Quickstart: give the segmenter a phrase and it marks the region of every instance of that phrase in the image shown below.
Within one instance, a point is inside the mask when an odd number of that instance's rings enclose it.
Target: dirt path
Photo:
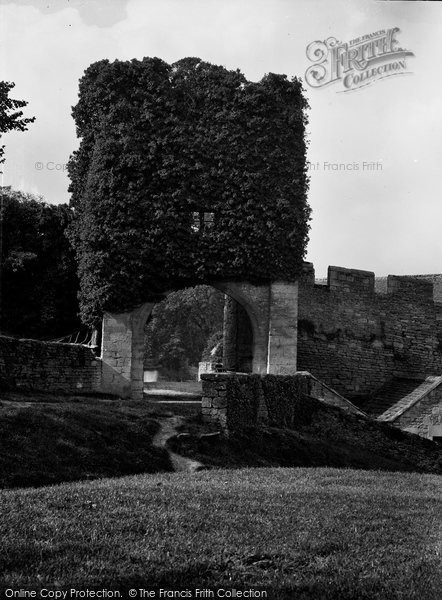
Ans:
[[[179,472],[195,472],[203,469],[206,467],[201,463],[177,454],[171,451],[167,447],[167,441],[178,433],[177,428],[183,421],[182,417],[176,416],[172,416],[162,419],[160,422],[160,429],[155,436],[153,440],[153,446],[166,449],[169,455],[174,471]]]

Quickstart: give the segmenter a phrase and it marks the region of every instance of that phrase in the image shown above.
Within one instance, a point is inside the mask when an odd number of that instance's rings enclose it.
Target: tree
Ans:
[[[155,306],[145,329],[145,359],[153,360],[160,363],[166,370],[176,373],[185,371],[187,365],[197,366],[209,338],[223,327],[224,295],[213,288],[208,286],[198,286],[169,294],[165,300]]]
[[[223,280],[247,280],[255,284],[276,279],[294,280],[300,272],[308,238],[310,208],[307,203],[307,180],[305,130],[307,105],[301,82],[295,78],[289,81],[285,75],[268,74],[259,82],[248,82],[242,73],[189,57],[171,65],[157,58],[146,58],[141,61],[102,61],[89,66],[80,82],[79,101],[73,113],[81,143],[69,162],[74,220],[69,232],[78,257],[82,318],[87,323],[98,322],[104,310],[120,312],[152,299],[167,290]]]
[[[23,112],[17,109],[23,108],[28,102],[21,100],[16,100],[9,98],[9,92],[15,87],[15,83],[0,81],[0,139],[2,134],[14,130],[23,131],[27,129],[27,125],[35,120],[35,117],[29,118],[23,118]],[[0,323],[1,325],[2,310],[3,282],[2,263],[3,251],[3,220],[4,214],[3,197],[0,193]],[[4,145],[0,145],[0,165],[5,162],[4,155]]]
[[[15,84],[11,82],[0,81],[0,135],[14,130],[19,131],[23,131],[27,130],[27,125],[35,121],[35,117],[29,118],[23,118],[23,113],[20,109],[26,106],[28,103],[23,100],[16,100],[9,97],[9,93],[15,86]],[[4,144],[0,148],[0,164],[4,163]]]
[[[44,203],[42,199],[31,194],[15,191],[8,187],[0,188],[0,199],[4,207],[4,215],[3,256],[0,262],[0,268],[3,274],[2,315],[2,333],[32,337],[57,337],[68,334],[81,326],[78,316],[78,284],[74,255],[65,233],[67,227],[72,218],[72,211],[66,204],[52,205]]]

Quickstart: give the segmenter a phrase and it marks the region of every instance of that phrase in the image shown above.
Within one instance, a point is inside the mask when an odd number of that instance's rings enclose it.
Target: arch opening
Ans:
[[[143,356],[144,372],[143,376],[145,387],[150,388],[158,387],[162,381],[165,388],[193,391],[200,389],[191,383],[200,380],[201,373],[227,371],[253,372],[253,326],[246,310],[234,297],[213,286],[201,285],[168,293],[165,299],[142,313],[147,320],[143,326],[144,336],[144,349]]]
[[[210,282],[211,289],[215,288],[231,299],[226,301],[227,309],[223,309],[223,330],[222,339],[225,350],[216,370],[224,370],[260,374],[270,373],[277,374],[290,374],[296,370],[297,322],[297,282],[273,282],[261,285],[254,285],[247,282]],[[158,300],[143,304],[130,312],[115,314],[105,313],[103,320],[103,332],[101,388],[104,392],[139,399],[143,398],[144,378],[145,324]],[[178,292],[168,292],[165,297],[170,297]]]

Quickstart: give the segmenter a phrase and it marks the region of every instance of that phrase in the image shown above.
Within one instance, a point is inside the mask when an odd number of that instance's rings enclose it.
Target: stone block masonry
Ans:
[[[16,389],[49,392],[78,393],[88,393],[100,391],[101,387],[101,361],[97,359],[91,349],[83,346],[68,344],[42,342],[34,340],[17,339],[0,336],[0,389]]]
[[[406,406],[401,406],[393,407],[389,414],[384,412],[378,419],[387,422],[401,429],[418,435],[430,439],[438,438],[442,439],[442,386],[441,377],[438,377],[432,387],[427,391]],[[396,414],[393,408],[397,408]]]
[[[144,341],[144,326],[153,308],[154,303],[147,303],[130,312],[118,314],[105,313],[103,319],[102,344],[102,381],[101,386],[103,392],[119,395],[123,397],[142,398],[144,381],[143,363]]]
[[[148,302],[130,311],[118,314],[104,313],[102,328],[102,351],[100,359],[96,359],[89,349],[76,346],[28,341],[11,340],[4,343],[2,355],[2,380],[4,386],[72,392],[79,391],[97,391],[127,398],[142,400],[144,380],[143,371],[144,327],[153,307],[154,302]],[[214,286],[237,302],[240,308],[237,313],[247,319],[247,328],[234,321],[227,329],[225,338],[226,348],[232,342],[235,346],[232,360],[234,369],[245,368],[257,374],[272,373],[293,373],[296,369],[298,282],[271,282],[261,285],[253,285],[247,282],[217,282]]]
[[[356,406],[319,381],[309,373],[300,372],[290,376],[229,373],[202,374],[202,416],[204,421],[216,425],[224,432],[252,428],[271,427],[292,428],[298,420],[303,418],[302,410],[308,406],[309,398],[314,398],[332,406],[337,407],[349,413],[364,415]]]
[[[381,457],[387,468],[396,470],[400,462],[406,470],[424,470],[439,473],[441,468],[439,448],[434,443],[404,431],[395,431],[391,425],[369,418],[351,404],[309,374],[299,372],[292,376],[221,373],[203,375],[203,418],[218,428],[228,438],[233,439],[233,443],[255,436],[263,442],[266,438],[271,440],[274,434],[273,428],[300,432],[299,456],[316,446],[322,455],[321,462],[328,464],[339,447],[343,449],[346,464],[361,465],[361,461],[371,468],[378,464],[377,458]],[[439,427],[441,412],[436,400],[432,399],[427,405],[427,414],[432,415],[433,428]],[[281,449],[286,445],[284,432],[280,437]],[[267,431],[270,435],[259,435],[259,431]],[[432,394],[434,387],[427,396]]]
[[[306,262],[304,274],[299,285],[298,356],[297,369],[311,372],[316,377],[346,397],[369,395],[377,390],[396,374],[442,374],[442,307],[433,301],[433,283],[427,279],[402,276],[389,276],[380,294],[375,292],[375,277],[371,272],[329,266],[327,285],[315,285],[313,266]]]
[[[215,287],[233,299],[227,303],[224,342],[226,352],[224,370],[244,369],[256,376],[292,376],[301,370],[310,373],[322,383],[311,384],[311,395],[334,401],[340,407],[350,398],[370,396],[395,376],[413,376],[442,375],[442,305],[434,299],[434,285],[439,276],[410,277],[389,276],[375,292],[376,281],[372,272],[330,266],[326,284],[317,285],[312,265],[305,262],[303,275],[295,282],[280,281],[259,285],[242,282],[217,282]],[[124,314],[104,314],[101,360],[95,357],[90,349],[74,345],[0,338],[0,385],[18,388],[73,392],[102,392],[133,399],[143,399],[143,360],[144,326],[154,305],[150,301]],[[219,388],[203,396],[203,412],[222,422],[227,419],[225,393],[229,384],[226,379]],[[242,390],[249,399],[245,405],[250,416],[255,409],[265,421],[265,407],[262,401],[262,388],[253,380],[261,404],[254,405],[245,382]],[[432,417],[431,425],[439,431],[440,424]],[[403,427],[419,427],[407,423]]]
[[[218,426],[225,431],[227,428],[227,381],[235,375],[233,374],[217,374],[203,374],[201,377],[203,390],[201,410],[202,410],[202,417],[205,422],[209,422]],[[237,376],[243,378],[247,378],[247,375],[243,374]]]
[[[298,288],[297,284],[282,282],[273,282],[270,288],[269,319],[269,335],[268,358],[267,373],[271,374],[288,375],[293,375],[296,370],[297,358],[297,334],[298,312]]]
[[[270,282],[260,285],[254,285],[247,282],[228,282],[215,282],[212,286],[226,294],[239,304],[239,310],[233,302],[228,305],[235,312],[227,316],[224,344],[227,354],[224,358],[228,363],[226,369],[246,369],[256,374],[290,374],[296,371],[298,282],[287,282]],[[143,358],[144,326],[154,304],[146,303],[129,312],[117,314],[105,313],[103,320],[102,349],[102,387],[103,391],[134,399],[143,399]]]
[[[245,309],[233,298],[229,296],[225,296],[223,331],[223,356],[222,363],[226,370],[241,372],[252,372],[253,364],[253,330],[251,322]]]

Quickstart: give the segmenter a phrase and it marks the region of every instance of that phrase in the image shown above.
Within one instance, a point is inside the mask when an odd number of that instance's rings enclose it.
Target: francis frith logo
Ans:
[[[385,29],[353,39],[347,43],[342,43],[332,36],[323,41],[315,41],[309,44],[306,49],[307,57],[313,64],[306,70],[305,78],[310,87],[319,88],[334,84],[341,83],[343,89],[337,91],[346,92],[353,91],[369,85],[378,80],[396,75],[411,74],[407,69],[406,58],[415,56],[412,52],[399,47],[396,36],[400,28]]]

